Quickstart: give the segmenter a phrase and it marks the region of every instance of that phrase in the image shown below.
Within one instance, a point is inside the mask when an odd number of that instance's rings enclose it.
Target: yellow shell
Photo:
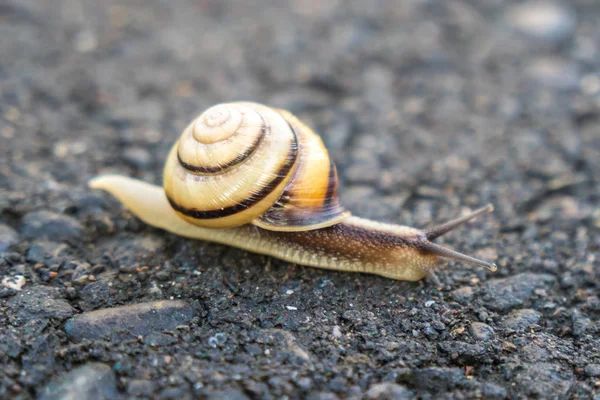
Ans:
[[[184,219],[199,226],[215,228],[235,227],[250,223],[269,230],[284,231],[301,231],[321,228],[337,224],[351,215],[340,205],[337,195],[337,173],[325,147],[318,135],[289,112],[255,103],[240,102],[220,104],[209,108],[188,126],[170,151],[164,170],[164,188],[172,208]]]

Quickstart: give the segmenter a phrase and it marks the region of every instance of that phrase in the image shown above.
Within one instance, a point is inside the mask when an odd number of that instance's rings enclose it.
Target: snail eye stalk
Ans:
[[[461,225],[471,220],[484,213],[493,211],[493,205],[489,204],[488,205],[476,210],[470,214],[447,222],[443,224],[425,231],[426,240],[419,244],[420,249],[443,258],[452,259],[465,262],[471,264],[485,267],[492,271],[496,271],[497,267],[496,264],[477,259],[473,257],[466,255],[434,243],[431,241],[455,229]]]

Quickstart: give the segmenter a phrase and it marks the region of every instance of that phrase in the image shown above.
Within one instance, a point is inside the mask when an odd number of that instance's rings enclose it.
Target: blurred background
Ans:
[[[596,0],[551,1],[453,0],[290,1],[178,0],[0,0],[0,230],[1,274],[23,276],[34,305],[62,303],[68,313],[44,310],[33,315],[14,289],[0,289],[0,395],[35,395],[47,382],[89,360],[101,360],[113,368],[119,393],[148,393],[165,398],[215,394],[221,387],[254,399],[308,394],[325,399],[411,391],[426,399],[444,392],[450,398],[592,397],[600,384],[598,279],[600,238],[600,3]],[[85,183],[99,173],[118,173],[160,184],[164,159],[185,126],[210,104],[244,99],[288,109],[320,133],[339,169],[342,203],[358,216],[422,227],[491,202],[497,210],[444,239],[451,246],[500,265],[496,274],[454,263],[439,272],[446,291],[422,283],[401,283],[379,278],[302,268],[214,245],[185,241],[145,227],[105,194],[90,192]],[[201,316],[171,342],[152,349],[140,343],[76,346],[64,335],[62,321],[76,313],[153,300],[178,298],[191,302]],[[303,365],[289,361],[290,350],[277,350],[276,343],[297,343],[307,357]],[[295,337],[286,341],[263,339],[264,330],[276,327]],[[36,332],[26,322],[46,318],[53,322]],[[209,345],[216,332],[227,332],[226,342]]]
[[[349,207],[368,216],[390,216],[388,206],[399,213],[404,202],[422,194],[426,197],[450,196],[450,203],[500,201],[510,202],[509,211],[533,211],[540,193],[569,185],[578,185],[598,172],[599,147],[598,110],[600,101],[598,5],[593,1],[558,2],[452,1],[264,1],[251,4],[234,1],[31,1],[5,2],[0,10],[2,21],[2,148],[11,149],[11,156],[45,173],[44,184],[68,182],[84,183],[90,175],[113,170],[160,182],[160,170],[168,148],[189,121],[208,106],[223,101],[250,100],[288,109],[313,126],[323,137],[339,167],[343,184],[351,186],[342,192]],[[591,214],[575,197],[555,205],[565,212]],[[443,183],[445,194],[432,188],[428,181]],[[371,197],[378,189],[383,199]]]

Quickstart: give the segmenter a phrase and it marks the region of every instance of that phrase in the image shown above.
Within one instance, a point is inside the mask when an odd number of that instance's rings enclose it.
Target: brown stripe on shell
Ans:
[[[334,198],[337,202],[337,178],[336,169],[334,164],[331,159],[330,162],[328,184],[324,201],[323,208],[331,208]]]
[[[298,152],[298,147],[297,138],[294,132],[294,139],[290,147],[285,163],[274,178],[258,192],[250,198],[231,206],[220,209],[210,210],[200,210],[184,207],[175,202],[168,194],[167,198],[172,207],[178,212],[186,216],[197,219],[214,219],[233,215],[253,206],[269,195],[285,178],[295,164]]]
[[[331,159],[328,174],[328,184],[323,202],[323,209],[331,208],[332,203],[334,199],[334,196],[337,196],[337,176],[334,163]],[[286,202],[290,197],[290,193],[293,189],[293,185],[288,185],[285,189],[280,199],[273,207],[276,208],[284,208]],[[295,131],[291,124],[287,123],[294,132]]]
[[[311,163],[311,159],[301,152],[299,156],[299,163],[291,181],[287,185],[278,201],[268,210],[252,223],[267,230],[291,232],[296,231],[305,231],[317,229],[337,224],[348,218],[350,214],[341,205],[337,196],[337,176],[334,164],[327,153],[326,149],[317,134],[288,112],[284,110],[278,110],[304,146],[320,146],[327,157],[327,163],[322,166],[327,168],[327,173],[324,169],[317,170],[320,176],[327,176],[326,180],[315,182],[308,179],[307,171],[303,170],[301,163]],[[311,193],[311,198],[318,199],[318,204],[303,204],[302,197],[304,193],[298,189],[296,182],[303,180],[311,184],[311,189],[319,189],[318,195]],[[319,139],[314,141],[313,136]]]
[[[266,135],[267,129],[267,125],[262,115],[258,113],[263,122],[260,135],[256,139],[252,145],[243,153],[239,155],[224,165],[212,166],[206,166],[208,167],[194,165],[184,162],[180,156],[178,149],[177,153],[177,158],[180,165],[186,170],[193,173],[206,174],[215,174],[224,172],[237,166],[252,155],[257,149]]]
[[[284,189],[282,195],[281,195],[279,200],[272,206],[276,208],[280,207],[284,207],[283,206],[282,202],[286,202],[284,201],[290,197],[290,195],[291,185],[288,184]],[[297,141],[298,136],[293,126],[284,118],[284,120],[288,126],[293,133]],[[298,146],[298,150],[300,150],[299,148]]]
[[[206,167],[198,166],[187,163],[182,160],[178,151],[177,156],[179,164],[186,170],[190,172],[196,173],[207,174],[212,174],[221,173],[235,167],[246,159],[250,157],[256,150],[262,141],[265,136],[266,129],[265,125],[261,130],[261,135],[258,136],[256,141],[249,147],[247,151],[239,155],[231,161],[223,165],[212,167]]]

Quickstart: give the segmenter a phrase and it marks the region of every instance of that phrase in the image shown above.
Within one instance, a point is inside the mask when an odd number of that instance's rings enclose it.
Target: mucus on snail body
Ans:
[[[494,271],[496,266],[433,243],[434,239],[485,212],[492,211],[493,207],[489,205],[462,217],[428,230],[377,222],[353,216],[341,206],[337,194],[337,172],[319,136],[289,112],[255,103],[240,102],[221,104],[209,108],[188,126],[172,148],[165,164],[163,188],[119,175],[103,175],[90,180],[90,187],[109,191],[137,216],[148,224],[185,237],[221,243],[303,265],[336,270],[369,273],[400,280],[416,281],[429,274],[437,281],[432,269],[440,258],[452,259],[486,267]]]

